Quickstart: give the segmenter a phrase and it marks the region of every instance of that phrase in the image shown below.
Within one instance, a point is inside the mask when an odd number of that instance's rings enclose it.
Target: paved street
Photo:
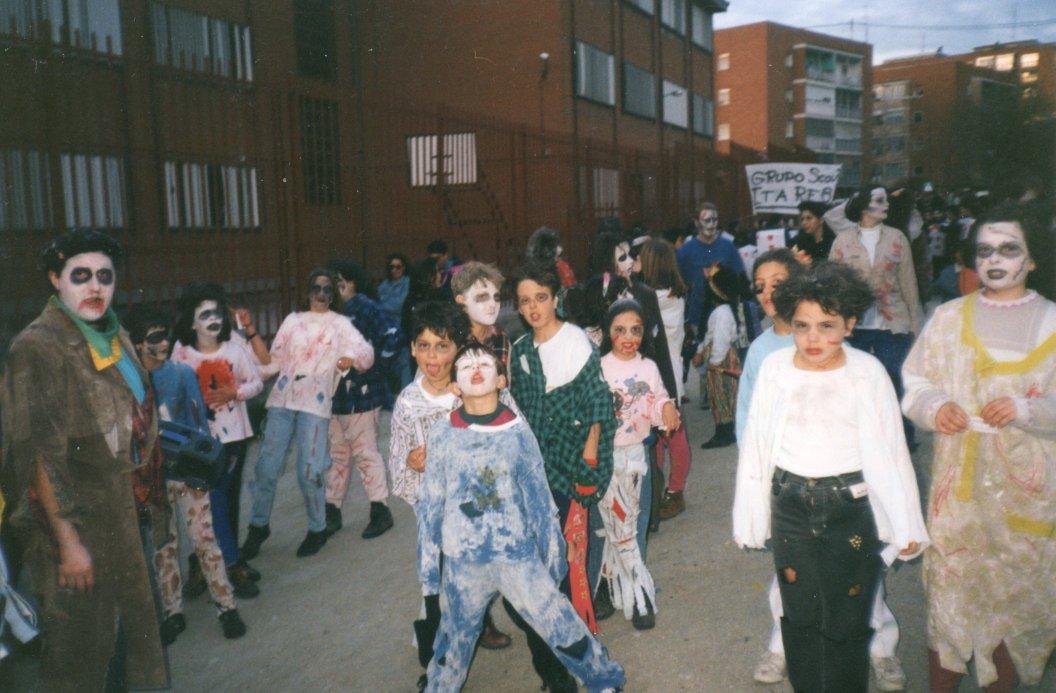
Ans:
[[[346,525],[315,558],[295,559],[294,552],[305,531],[305,516],[291,468],[282,479],[271,527],[273,534],[254,563],[264,574],[261,597],[239,604],[250,632],[240,641],[223,640],[212,609],[203,597],[187,605],[188,630],[168,649],[175,691],[412,691],[420,672],[411,643],[410,621],[418,614],[419,590],[415,575],[415,530],[412,512],[400,499],[392,502],[397,526],[381,537],[367,542],[358,536],[367,519],[367,501],[356,479],[346,509]],[[787,684],[760,687],[751,680],[751,671],[768,638],[770,624],[765,592],[771,571],[770,553],[740,551],[731,545],[729,517],[736,458],[734,447],[706,454],[698,446],[711,434],[711,415],[693,404],[688,410],[690,438],[695,457],[687,491],[687,511],[651,536],[648,561],[659,589],[657,628],[640,634],[618,615],[602,623],[602,637],[610,652],[628,671],[628,691],[791,691]],[[923,601],[919,563],[900,567],[887,577],[890,604],[902,627],[900,651],[913,691],[926,690]],[[523,635],[512,627],[501,608],[494,611],[501,628],[513,634],[514,646],[503,652],[480,651],[465,690],[538,691],[538,681],[532,671]],[[1050,666],[1046,680],[1036,690],[1056,690],[1056,667]],[[927,438],[916,459],[925,459],[931,450]],[[978,690],[967,681],[961,691]]]

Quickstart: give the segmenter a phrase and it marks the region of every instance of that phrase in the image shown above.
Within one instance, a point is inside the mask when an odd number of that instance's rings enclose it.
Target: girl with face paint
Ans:
[[[330,461],[327,443],[333,396],[342,376],[352,367],[362,373],[374,363],[374,349],[345,316],[332,310],[337,284],[336,276],[327,269],[316,269],[308,276],[308,310],[290,314],[282,323],[261,370],[266,377],[279,376],[265,404],[268,412],[265,436],[255,470],[252,519],[242,551],[245,558],[252,559],[270,534],[269,523],[278,479],[284,470],[286,454],[291,445],[297,445],[297,475],[308,517],[308,533],[296,552],[299,557],[315,555],[326,542],[325,496],[326,476]]]
[[[464,264],[460,272],[452,277],[450,285],[455,295],[455,300],[465,311],[471,325],[471,339],[487,347],[496,354],[504,364],[508,363],[510,342],[504,331],[496,325],[501,309],[501,289],[505,279],[494,265],[472,261]]]
[[[939,550],[925,552],[924,571],[928,586],[928,638],[931,685],[934,690],[955,690],[974,653],[977,684],[990,690],[1011,690],[1019,684],[1037,685],[1056,642],[1056,563],[1041,558],[1050,548],[1056,503],[1051,480],[1056,477],[1056,305],[1032,287],[1048,290],[1054,274],[1051,264],[1051,208],[1002,207],[980,217],[970,237],[982,290],[940,305],[906,359],[904,411],[917,425],[936,432],[928,509],[929,533]]]
[[[618,425],[614,440],[612,480],[599,506],[605,532],[600,584],[595,597],[599,613],[619,608],[638,630],[651,629],[655,624],[655,589],[637,541],[637,527],[640,510],[641,489],[649,469],[647,453],[644,442],[655,425],[668,435],[681,427],[677,405],[667,394],[655,362],[639,353],[646,336],[640,307],[632,301],[619,301],[610,308],[606,322],[606,333],[602,346],[602,373],[612,392],[617,411]]]
[[[248,412],[247,401],[260,394],[263,384],[258,368],[245,340],[232,331],[231,313],[223,287],[210,283],[194,283],[185,287],[178,302],[172,362],[186,365],[195,373],[202,397],[207,407],[206,414],[210,433],[221,441],[227,462],[224,473],[210,493],[214,531],[236,595],[240,598],[252,598],[259,594],[258,581],[261,575],[238,554],[239,521],[243,472],[248,444],[254,435]],[[206,583],[200,563],[193,554],[189,562],[188,591],[192,594],[203,592]]]

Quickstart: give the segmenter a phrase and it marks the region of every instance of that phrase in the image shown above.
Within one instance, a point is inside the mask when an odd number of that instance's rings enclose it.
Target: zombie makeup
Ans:
[[[224,317],[218,303],[212,300],[207,300],[202,302],[195,308],[192,326],[199,344],[212,344],[216,342],[222,329]]]
[[[718,237],[718,214],[715,210],[705,209],[700,214],[696,222],[699,237],[702,242],[710,244]]]
[[[524,279],[518,283],[516,288],[518,312],[535,332],[544,329],[557,319],[556,310],[556,300],[549,287],[541,285],[530,279]]]
[[[886,189],[879,187],[873,189],[870,194],[870,201],[865,210],[872,218],[878,221],[882,221],[886,219],[889,207],[889,203]]]
[[[169,332],[167,327],[158,325],[148,328],[144,336],[141,351],[141,356],[145,360],[150,359],[159,362],[167,360],[169,352],[170,340]]]
[[[612,345],[612,353],[621,360],[631,360],[637,355],[642,343],[644,332],[644,326],[641,318],[635,311],[631,310],[619,314],[613,318],[609,328],[609,335]]]
[[[460,295],[461,301],[470,320],[475,324],[491,326],[495,324],[499,315],[501,298],[500,292],[494,283],[489,280],[481,279],[476,282],[467,290]]]
[[[334,289],[328,277],[323,276],[316,276],[309,287],[309,296],[311,308],[318,311],[324,312],[329,309],[334,297]]]
[[[789,278],[788,268],[780,262],[765,262],[754,269],[754,285],[753,290],[765,314],[772,319],[776,316],[776,307],[773,302],[773,294],[777,287]]]
[[[803,369],[820,371],[833,370],[841,366],[843,362],[842,344],[853,328],[856,318],[845,319],[842,315],[825,312],[818,303],[811,301],[802,301],[796,308],[791,325],[798,358]]]
[[[630,277],[635,263],[630,251],[630,245],[626,242],[620,242],[614,250],[613,263],[616,275],[626,279]]]
[[[1002,293],[1014,290],[1022,291],[1026,284],[1028,274],[1033,268],[1023,231],[1016,222],[996,222],[983,225],[977,233],[975,255],[975,266],[981,282],[989,293]]]
[[[79,318],[87,322],[95,322],[102,318],[111,304],[115,287],[115,273],[113,263],[109,256],[99,252],[88,252],[69,257],[60,274],[50,273],[50,278],[59,298],[68,309]]]
[[[470,350],[464,353],[455,363],[455,370],[456,380],[463,397],[481,397],[497,392],[500,387],[498,367],[496,360],[493,356],[481,351]]]

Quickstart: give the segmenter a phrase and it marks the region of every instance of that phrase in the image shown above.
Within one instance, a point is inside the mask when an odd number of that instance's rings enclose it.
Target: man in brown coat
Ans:
[[[99,691],[104,689],[120,626],[127,642],[127,685],[134,687],[164,687],[167,679],[150,583],[139,531],[132,475],[152,458],[157,431],[149,382],[111,306],[115,285],[115,264],[122,252],[116,240],[95,231],[74,230],[59,237],[43,251],[42,264],[55,291],[40,315],[14,339],[8,356],[0,392],[2,419],[4,496],[15,506],[10,519],[27,532],[26,560],[40,601],[42,634],[41,685],[46,690]]]

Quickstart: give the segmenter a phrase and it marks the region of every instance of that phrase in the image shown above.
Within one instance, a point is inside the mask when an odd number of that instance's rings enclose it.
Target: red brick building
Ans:
[[[761,22],[720,30],[715,33],[716,73],[716,146],[719,152],[729,151],[734,144],[770,154],[773,160],[780,160],[774,153],[810,151],[818,162],[843,164],[841,187],[857,187],[869,169],[871,99],[862,97],[872,92],[872,45],[769,22]]]
[[[259,3],[242,0],[53,0],[0,4],[0,235],[0,268],[11,288],[0,301],[0,343],[37,311],[48,288],[34,267],[37,251],[56,232],[78,225],[104,229],[123,239],[131,256],[120,276],[120,303],[169,300],[187,280],[222,280],[241,302],[262,308],[266,330],[300,300],[308,269],[335,255],[352,254],[374,269],[392,249],[419,255],[432,237],[448,238],[458,256],[516,262],[530,230],[543,223],[562,229],[573,262],[585,259],[586,239],[599,217],[613,215],[658,226],[684,222],[696,199],[710,196],[731,209],[743,191],[736,164],[713,153],[712,13],[724,11],[727,0],[566,0],[538,3],[293,0]]]

